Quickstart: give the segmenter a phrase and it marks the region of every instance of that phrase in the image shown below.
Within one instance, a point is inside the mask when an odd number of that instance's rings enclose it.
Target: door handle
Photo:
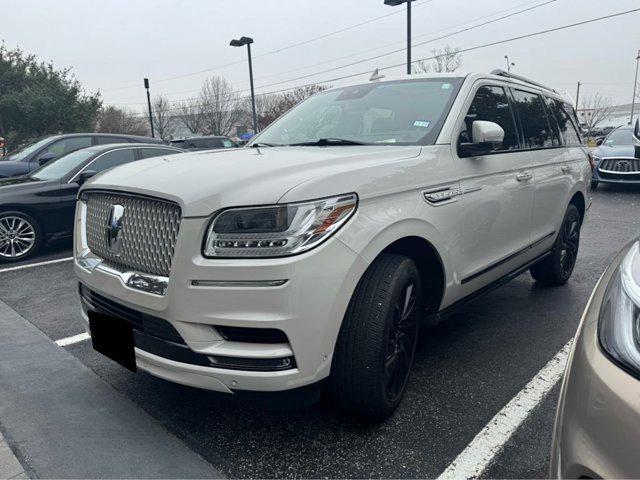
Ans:
[[[530,180],[534,176],[529,172],[520,172],[516,174],[516,180],[520,182],[526,182]]]
[[[566,173],[570,173],[572,170],[572,168],[571,167],[567,165],[562,165],[561,168],[562,172],[566,174]]]

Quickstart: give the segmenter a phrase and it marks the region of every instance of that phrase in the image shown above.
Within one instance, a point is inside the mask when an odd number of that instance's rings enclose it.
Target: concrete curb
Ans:
[[[31,324],[0,300],[0,419],[5,438],[25,465],[17,475],[27,471],[30,476],[38,478],[221,478],[221,474],[133,402],[121,395],[66,350],[58,346]]]

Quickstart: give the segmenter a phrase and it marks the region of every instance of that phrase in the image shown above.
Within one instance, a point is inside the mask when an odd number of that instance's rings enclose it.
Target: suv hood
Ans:
[[[183,217],[208,216],[222,207],[271,204],[277,203],[289,190],[305,182],[342,175],[341,187],[345,188],[344,175],[351,173],[350,191],[357,191],[359,175],[355,171],[361,169],[415,157],[420,153],[421,146],[376,146],[288,147],[246,148],[180,154],[137,161],[108,171],[93,178],[83,186],[82,190],[103,189],[130,192],[165,198],[180,203]],[[333,191],[331,182],[325,182],[323,196],[337,195],[348,191]],[[318,197],[317,187],[314,191],[314,198]]]
[[[593,150],[592,154],[602,158],[606,158],[627,157],[633,158],[635,156],[634,147],[633,145],[611,146],[602,145]]]

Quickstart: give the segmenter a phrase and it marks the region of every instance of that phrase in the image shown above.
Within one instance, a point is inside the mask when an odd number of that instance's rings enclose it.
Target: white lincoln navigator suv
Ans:
[[[88,322],[94,348],[132,370],[142,370],[171,381],[221,392],[317,392],[322,388],[340,409],[376,422],[389,416],[398,407],[410,376],[421,320],[434,323],[476,296],[528,270],[538,282],[559,286],[570,278],[578,251],[580,229],[590,198],[591,161],[581,143],[573,108],[551,88],[496,70],[491,74],[413,75],[332,88],[307,99],[260,133],[246,148],[188,153],[143,160],[107,171],[84,185],[79,195],[75,227],[74,255],[84,315]]]

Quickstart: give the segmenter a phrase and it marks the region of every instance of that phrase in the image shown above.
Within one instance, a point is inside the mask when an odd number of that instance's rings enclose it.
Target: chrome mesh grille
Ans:
[[[180,207],[176,203],[142,197],[112,193],[88,192],[86,199],[86,227],[87,243],[91,252],[103,259],[105,263],[121,271],[131,270],[161,276],[169,276],[175,246],[179,230],[181,215]],[[122,224],[122,245],[118,255],[113,253],[107,243],[106,228],[111,207],[116,204],[122,205],[124,209]]]
[[[605,170],[610,172],[623,173],[640,173],[640,159],[632,158],[606,158],[601,161],[599,168],[601,170]]]

